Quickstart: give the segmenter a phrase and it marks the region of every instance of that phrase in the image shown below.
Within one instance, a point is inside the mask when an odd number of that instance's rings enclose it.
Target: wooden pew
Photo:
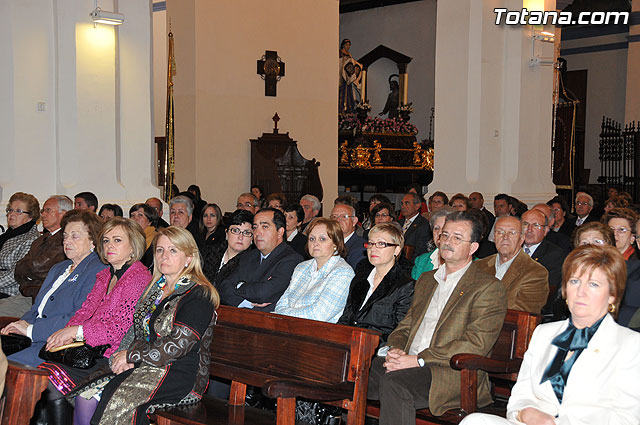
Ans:
[[[364,424],[369,367],[378,344],[378,334],[369,330],[225,306],[221,306],[218,311],[218,318],[211,347],[210,376],[232,380],[230,397],[227,401],[205,396],[202,402],[194,406],[155,412],[158,425],[191,424],[264,424],[295,425],[296,396],[344,407],[347,411],[347,424],[360,425]],[[247,385],[261,387],[264,394],[272,398],[277,398],[277,419],[267,412],[244,406]]]
[[[46,389],[48,381],[48,374],[46,371],[19,364],[10,360],[9,362],[5,384],[5,394],[1,403],[5,404],[0,410],[0,425],[28,425],[34,412],[35,405],[41,397],[42,392]],[[0,319],[0,329],[6,325],[20,319],[15,317],[2,316]]]
[[[35,405],[41,397],[42,392],[46,389],[48,381],[48,373],[47,371],[23,365],[10,361],[5,384],[5,392],[6,398],[2,416],[1,425],[28,425],[34,412]]]
[[[511,388],[517,379],[517,375],[525,353],[534,330],[541,320],[541,316],[525,312],[513,310],[507,310],[503,326],[496,343],[490,355],[486,357],[472,354],[458,354],[452,357],[450,361],[451,367],[461,371],[461,408],[450,410],[441,416],[435,416],[427,409],[417,410],[416,415],[416,425],[445,425],[458,424],[466,415],[477,411],[506,417],[506,404]],[[489,406],[478,408],[477,403],[477,370],[488,371],[494,395],[502,399]],[[379,418],[379,403],[370,401],[367,406],[367,416]]]

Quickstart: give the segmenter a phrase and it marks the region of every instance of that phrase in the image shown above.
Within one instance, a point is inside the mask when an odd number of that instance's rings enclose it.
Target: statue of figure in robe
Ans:
[[[341,43],[339,53],[339,113],[346,114],[355,113],[356,100],[360,94],[360,86],[362,65],[354,59],[349,51],[351,44],[350,39],[344,39]]]
[[[379,116],[383,116],[384,114],[388,114],[388,118],[394,118],[398,117],[398,110],[400,97],[399,96],[399,82],[394,77],[400,77],[396,74],[392,74],[389,78],[390,92],[384,107],[383,111],[379,113]]]

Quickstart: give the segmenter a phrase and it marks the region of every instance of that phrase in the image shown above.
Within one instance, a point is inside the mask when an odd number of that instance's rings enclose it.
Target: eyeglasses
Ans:
[[[384,241],[372,242],[374,241],[364,242],[364,247],[367,249],[372,249],[374,246],[381,249],[388,247],[392,247],[399,246],[399,244],[389,243],[388,243]]]
[[[579,245],[582,246],[591,244],[600,245],[600,246],[605,245],[605,241],[601,239],[592,239],[590,240],[584,240],[579,242]]]
[[[385,218],[390,216],[390,214],[380,213],[376,213],[375,216],[377,218]]]
[[[5,211],[7,215],[12,214],[10,213],[15,213],[19,215],[24,214],[30,214],[30,212],[29,211],[25,211],[21,209],[16,209],[6,208]]]
[[[530,226],[535,229],[538,230],[544,229],[546,226],[542,224],[536,223],[534,223],[522,222],[522,227],[526,229],[527,228]]]
[[[517,232],[513,230],[506,231],[502,229],[496,229],[494,233],[496,237],[504,237],[505,235],[509,238],[514,238],[512,237],[520,236],[521,233]]]
[[[351,216],[347,214],[338,215],[336,214],[332,214],[331,216],[330,214],[330,219],[335,220],[347,220],[350,218],[354,217],[356,216]]]
[[[589,205],[589,202],[587,202],[577,201],[576,204],[578,206],[585,206]]]
[[[233,227],[228,229],[229,232],[235,235],[239,235],[241,234],[245,237],[252,237],[253,235],[252,231],[248,230],[242,231],[238,228],[237,227]]]
[[[41,214],[47,213],[48,214],[53,212],[57,210],[55,209],[50,208],[46,207],[48,208],[44,208],[40,210]]]
[[[623,235],[630,231],[630,229],[622,227],[618,228],[612,227],[610,227],[614,234]]]
[[[455,235],[450,235],[450,234],[446,232],[442,232],[439,237],[440,242],[445,242],[451,240],[451,244],[458,245],[464,242],[472,242],[469,240],[465,240],[460,237],[461,236]]]
[[[243,207],[251,208],[255,206],[253,203],[249,202],[244,202],[246,203],[237,203],[236,206],[239,209]]]

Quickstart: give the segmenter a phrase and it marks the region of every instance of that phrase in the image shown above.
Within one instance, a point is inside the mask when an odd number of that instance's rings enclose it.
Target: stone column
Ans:
[[[488,208],[495,193],[506,192],[530,205],[550,199],[555,193],[551,172],[551,159],[553,72],[552,66],[530,66],[531,52],[531,27],[496,25],[494,7],[507,7],[510,11],[521,10],[523,1],[498,2],[486,0],[449,0],[438,3],[437,18],[435,88],[435,160],[434,181],[429,186],[429,191],[441,190],[449,194],[478,191],[484,194]],[[538,55],[553,58],[553,44],[536,42],[535,50]],[[544,10],[555,10],[555,1],[546,0]]]
[[[640,122],[640,79],[637,78],[640,73],[640,0],[633,0],[632,5],[632,11],[629,22],[628,48],[627,59],[627,69],[625,113],[625,124],[633,121]]]
[[[155,173],[151,113],[151,15],[149,2],[120,2],[119,12],[125,14],[125,23],[118,27],[103,25],[94,26],[89,16],[94,4],[88,1],[64,0],[45,2],[34,0],[7,0],[0,3],[0,46],[4,57],[0,64],[0,90],[3,94],[0,110],[0,126],[3,130],[0,164],[0,189],[2,217],[8,197],[17,190],[32,193],[42,202],[51,194],[65,194],[71,197],[81,191],[93,191],[102,203],[117,203],[126,210],[133,204],[160,193],[154,182]],[[106,1],[100,5],[103,10],[114,11],[119,3]]]

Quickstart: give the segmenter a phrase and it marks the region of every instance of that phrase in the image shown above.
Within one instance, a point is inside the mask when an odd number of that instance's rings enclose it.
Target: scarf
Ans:
[[[571,369],[575,362],[582,352],[588,345],[590,340],[598,329],[606,314],[590,327],[579,329],[575,327],[570,318],[568,328],[553,339],[551,344],[559,348],[555,356],[548,365],[543,374],[540,384],[543,384],[546,380],[550,381],[555,394],[561,404],[564,390]],[[568,359],[565,357],[570,350],[574,354]]]
[[[4,233],[0,237],[0,248],[1,250],[5,242],[12,238],[26,233],[30,231],[31,229],[36,223],[34,220],[30,220],[30,221],[16,228],[10,228]]]

